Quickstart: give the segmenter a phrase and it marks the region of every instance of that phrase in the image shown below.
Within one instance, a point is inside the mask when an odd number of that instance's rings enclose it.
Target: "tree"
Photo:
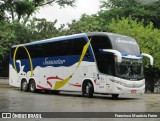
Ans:
[[[8,74],[8,67],[10,51],[10,47],[13,45],[31,42],[32,41],[44,39],[59,35],[59,30],[62,30],[55,27],[56,21],[52,22],[48,22],[44,19],[35,19],[35,18],[30,21],[29,20],[29,19],[33,13],[39,9],[40,7],[44,7],[48,5],[52,5],[55,3],[61,6],[61,7],[65,7],[65,5],[73,6],[75,0],[15,0],[1,0],[0,5],[0,70],[0,76],[7,76]]]
[[[56,20],[53,22],[49,22],[45,19],[43,19],[33,18],[27,26],[28,28],[32,30],[32,41],[38,40],[45,39],[58,36],[59,32],[59,28],[56,28],[55,26],[57,22],[57,20]]]
[[[1,19],[4,18],[5,14],[5,10],[9,15],[10,13],[11,19],[12,21],[16,20],[17,18],[19,22],[22,21],[20,22],[26,23],[27,21],[33,13],[39,9],[40,7],[44,7],[48,5],[54,5],[52,4],[56,3],[61,6],[64,7],[65,5],[74,6],[74,4],[75,0],[22,0],[18,1],[10,0],[2,0],[3,2],[4,3],[0,4],[0,15]],[[6,19],[10,19],[10,17],[6,17]]]
[[[159,15],[160,9],[160,0],[155,1],[151,2],[150,3],[138,0],[111,0],[105,1],[106,0],[102,1],[102,5],[101,6],[102,10],[100,11],[99,16],[107,20],[108,20],[108,24],[110,22],[112,18],[116,18],[117,16],[117,15],[121,17],[127,17],[131,16],[132,19],[138,19],[136,20],[140,21],[144,20],[144,24],[145,26],[149,24],[151,22],[153,23],[154,27],[159,28],[160,28],[160,13]]]
[[[81,20],[75,21],[77,20],[73,20],[72,23],[68,24],[68,29],[66,30],[66,34],[71,34],[82,33],[94,31],[101,31],[102,24],[103,22],[102,23],[100,17],[99,19],[97,15],[93,15],[89,16],[90,15],[83,14],[80,19]]]

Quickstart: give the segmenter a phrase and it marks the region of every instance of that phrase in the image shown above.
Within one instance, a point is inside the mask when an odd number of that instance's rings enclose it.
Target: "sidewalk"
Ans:
[[[9,78],[7,77],[0,77],[0,88],[3,87],[11,87],[9,84]]]

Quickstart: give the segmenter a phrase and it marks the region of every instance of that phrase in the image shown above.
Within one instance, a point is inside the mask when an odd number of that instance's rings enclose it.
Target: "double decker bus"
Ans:
[[[106,94],[110,94],[113,98],[117,98],[119,94],[143,94],[145,90],[145,81],[143,71],[143,57],[146,56],[150,59],[150,64],[153,65],[153,59],[151,55],[143,53],[141,53],[140,49],[135,39],[130,37],[117,34],[110,33],[104,32],[92,32],[90,33],[85,33],[72,35],[53,38],[24,44],[12,46],[11,50],[9,68],[9,84],[16,87],[20,87],[21,90],[24,91],[36,92],[38,90],[50,90],[56,93],[60,91],[77,91],[82,92],[83,95],[87,95],[87,97],[93,97],[93,93]]]

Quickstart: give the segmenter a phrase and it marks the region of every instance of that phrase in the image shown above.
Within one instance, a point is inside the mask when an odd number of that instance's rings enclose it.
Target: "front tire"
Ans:
[[[90,98],[94,97],[93,96],[93,85],[89,82],[88,82],[85,88],[87,97]]]
[[[51,94],[57,95],[61,92],[60,91],[56,90],[51,90],[51,92],[50,90]]]
[[[36,84],[34,80],[31,80],[29,83],[29,91],[33,93],[35,93],[37,89],[36,88]]]
[[[112,94],[112,99],[118,99],[119,94]]]
[[[21,82],[21,91],[27,92],[28,90],[28,84],[26,80],[24,78]]]

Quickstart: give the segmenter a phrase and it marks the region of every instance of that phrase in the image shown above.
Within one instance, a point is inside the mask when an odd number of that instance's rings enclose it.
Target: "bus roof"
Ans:
[[[65,36],[55,37],[47,39],[36,41],[28,43],[22,44],[20,45],[26,46],[40,44],[53,42],[66,40],[67,39],[71,39],[83,37],[87,37],[86,33],[83,33],[79,34],[69,35]],[[19,45],[15,45],[11,47],[13,47],[13,48],[18,46]]]
[[[118,34],[106,32],[91,32],[87,33],[83,33],[71,35],[57,37],[46,39],[32,42],[28,43],[22,44],[24,46],[33,45],[47,43],[51,42],[62,41],[68,39],[72,39],[76,38],[85,37],[86,38],[90,36],[90,37],[93,36],[105,36],[109,37],[112,42],[111,36],[112,38],[112,36],[116,36],[127,37],[133,39],[133,38],[126,36]],[[13,47],[13,48],[18,46],[19,45],[15,45],[11,47]]]
[[[90,32],[85,34],[87,34],[87,36],[108,36],[110,39],[110,36],[118,36],[131,38],[134,39],[132,37],[119,34],[106,32]]]

